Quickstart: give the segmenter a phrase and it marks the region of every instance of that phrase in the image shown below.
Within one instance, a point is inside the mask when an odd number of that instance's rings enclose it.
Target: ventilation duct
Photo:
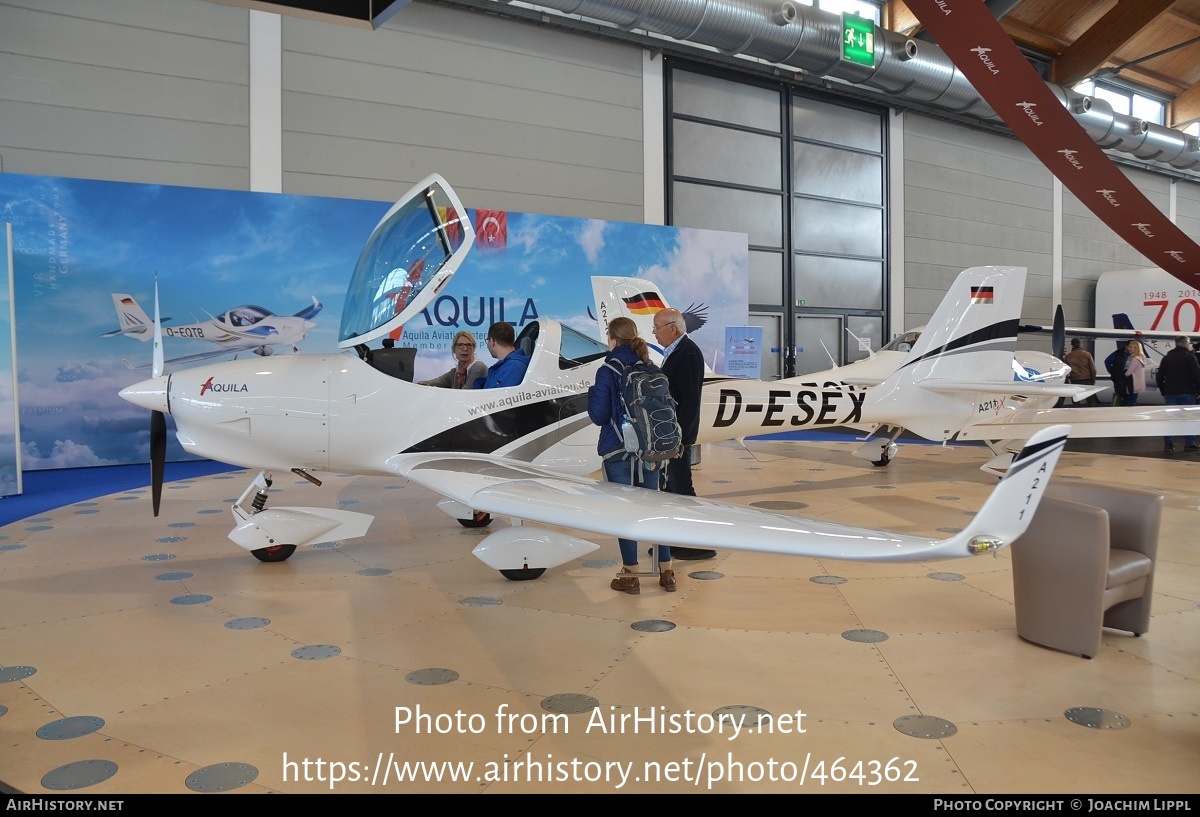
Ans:
[[[877,27],[875,41],[876,67],[870,68],[841,62],[841,16],[787,1],[766,3],[755,0],[539,0],[529,4],[606,22],[627,30],[636,29],[792,67],[822,77],[831,77],[886,94],[893,103],[914,102],[981,119],[999,122],[999,118],[975,91],[969,82],[936,45],[917,41]],[[1114,112],[1108,102],[1053,85],[1049,87],[1099,146],[1183,170],[1200,170],[1200,141],[1180,131]]]

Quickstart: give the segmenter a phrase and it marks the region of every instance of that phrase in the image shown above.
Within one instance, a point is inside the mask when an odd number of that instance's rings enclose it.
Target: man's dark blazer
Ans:
[[[704,372],[704,363],[702,354],[698,346],[685,334],[675,349],[663,363],[662,368],[669,381],[671,394],[677,404],[677,416],[682,432],[682,440],[685,445],[695,445],[699,429],[700,409]]]

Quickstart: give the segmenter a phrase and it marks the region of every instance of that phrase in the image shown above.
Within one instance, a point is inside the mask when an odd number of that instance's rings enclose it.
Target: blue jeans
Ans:
[[[1195,396],[1188,394],[1174,394],[1170,395],[1163,395],[1165,405],[1178,405],[1182,406],[1191,405],[1195,405]],[[1190,447],[1196,445],[1196,440],[1195,436],[1184,436],[1184,445]],[[1174,438],[1169,436],[1164,438],[1167,446],[1173,446],[1174,442]]]
[[[632,480],[634,460],[613,457],[605,460],[602,466],[607,482],[630,485]],[[623,566],[631,568],[638,566],[638,544],[634,540],[618,538]],[[657,490],[660,475],[638,459],[641,470],[641,478],[639,484],[653,490]],[[660,546],[658,550],[660,562],[671,561],[671,555],[669,546]]]

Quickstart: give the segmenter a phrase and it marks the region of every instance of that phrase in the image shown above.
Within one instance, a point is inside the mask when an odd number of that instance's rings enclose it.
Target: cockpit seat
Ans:
[[[540,328],[538,322],[535,321],[524,327],[515,342],[515,347],[524,354],[531,358],[535,347]]]
[[[401,347],[389,348],[385,347],[371,351],[368,361],[377,370],[389,376],[413,383],[415,359],[417,352],[416,347]]]

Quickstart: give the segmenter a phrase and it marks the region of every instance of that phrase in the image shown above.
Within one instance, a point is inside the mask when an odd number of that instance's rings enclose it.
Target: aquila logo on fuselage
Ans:
[[[237,393],[248,392],[248,388],[246,384],[228,383],[214,383],[214,377],[210,376],[201,386],[200,391],[200,397],[211,391],[215,393]]]

